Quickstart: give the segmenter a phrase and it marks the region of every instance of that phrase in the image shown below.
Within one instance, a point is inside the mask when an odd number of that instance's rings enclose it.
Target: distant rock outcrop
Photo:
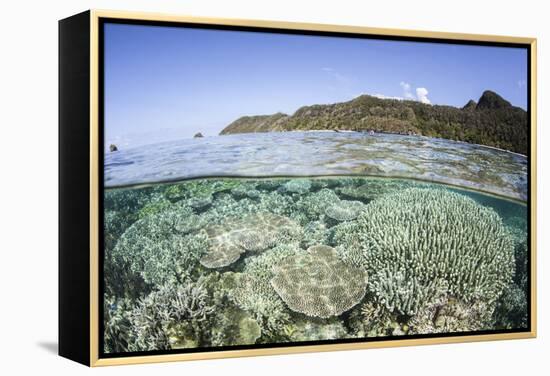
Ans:
[[[116,145],[114,144],[110,144],[109,148],[110,152],[114,152],[118,151],[118,149]]]
[[[270,115],[246,116],[237,119],[221,131],[220,135],[243,133],[283,131],[331,130],[335,131],[344,130],[368,132],[379,132],[405,134],[413,134],[457,140],[496,147],[524,154],[528,153],[528,136],[529,130],[527,112],[521,108],[513,106],[496,93],[486,90],[477,103],[471,99],[463,108],[441,105],[431,105],[409,100],[385,99],[367,95],[362,95],[350,101],[331,104],[305,106],[300,108],[292,115],[277,113]]]
[[[202,138],[204,137],[201,132],[196,133],[193,137],[194,138]]]

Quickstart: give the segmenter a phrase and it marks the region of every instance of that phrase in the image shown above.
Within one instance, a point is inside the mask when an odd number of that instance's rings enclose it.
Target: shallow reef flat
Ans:
[[[104,352],[111,353],[315,341],[511,329],[520,330],[528,326],[528,278],[527,207],[522,203],[431,182],[402,179],[351,176],[346,177],[238,179],[234,178],[197,179],[164,184],[104,190],[104,267],[105,289],[103,299]]]
[[[309,131],[305,132],[280,132],[240,134],[181,140],[120,150],[105,155],[105,183],[108,188],[132,184],[162,182],[209,176],[243,176],[247,177],[355,175],[360,176],[380,176],[396,178],[413,178],[470,188],[525,201],[528,193],[527,184],[528,160],[526,156],[494,148],[462,142],[428,137],[377,133],[372,135],[362,132]]]

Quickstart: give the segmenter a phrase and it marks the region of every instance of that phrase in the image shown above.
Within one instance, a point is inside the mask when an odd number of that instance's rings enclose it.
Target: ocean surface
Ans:
[[[499,195],[523,201],[527,200],[528,189],[527,184],[528,161],[526,156],[484,146],[427,137],[389,134],[370,134],[355,132],[310,131],[298,132],[241,134],[191,139],[184,139],[120,150],[113,153],[106,151],[104,165],[104,182],[106,188],[183,180],[202,177],[278,177],[321,176],[371,176],[416,179],[431,182],[438,182]]]

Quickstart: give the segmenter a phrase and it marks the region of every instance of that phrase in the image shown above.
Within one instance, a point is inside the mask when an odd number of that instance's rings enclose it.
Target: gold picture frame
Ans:
[[[86,99],[89,107],[88,116],[89,163],[88,170],[89,188],[86,205],[89,227],[88,235],[89,247],[79,251],[88,253],[84,260],[77,260],[88,266],[89,282],[87,287],[88,316],[79,327],[88,325],[89,343],[82,347],[82,354],[74,355],[61,343],[73,343],[73,339],[66,329],[60,336],[60,354],[93,367],[100,366],[224,358],[345,350],[381,348],[513,339],[535,338],[537,333],[536,304],[536,178],[537,174],[536,163],[537,133],[536,129],[537,81],[537,40],[532,38],[408,30],[373,28],[368,27],[223,18],[210,18],[168,14],[98,10],[91,10],[80,15],[81,19],[89,21],[79,28],[84,35],[82,40],[89,39],[88,50],[89,62],[88,66],[89,92]],[[101,193],[100,178],[102,171],[100,164],[99,103],[100,99],[99,86],[99,25],[101,20],[113,19],[134,21],[186,23],[302,31],[314,31],[412,38],[419,40],[442,39],[446,41],[512,43],[524,45],[530,49],[530,99],[529,103],[530,123],[530,168],[529,172],[530,194],[529,198],[530,212],[530,331],[504,333],[448,336],[410,339],[406,338],[376,341],[246,349],[184,353],[158,354],[101,358],[99,350],[99,298],[101,282],[99,275],[100,219],[98,198]],[[66,292],[60,285],[60,300],[66,299],[72,292]],[[75,279],[65,265],[66,280]],[[60,55],[67,56],[66,52],[61,46]],[[61,251],[60,260],[68,256]],[[70,228],[65,227],[60,229],[60,234]],[[60,302],[65,313],[67,305]],[[70,48],[73,44],[66,42],[66,48]],[[72,90],[69,83],[65,93]],[[66,192],[59,192],[67,200]],[[83,287],[74,283],[75,289]],[[60,98],[65,95],[60,91]]]

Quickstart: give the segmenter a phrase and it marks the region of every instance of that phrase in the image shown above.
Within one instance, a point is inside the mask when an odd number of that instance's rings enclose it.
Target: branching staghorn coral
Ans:
[[[311,221],[304,226],[303,238],[301,243],[303,247],[307,249],[311,246],[318,244],[328,244],[329,238],[329,232],[326,225],[321,221]]]
[[[274,275],[270,282],[275,290],[291,310],[313,317],[326,318],[337,316],[350,309],[361,301],[365,294],[367,279],[366,273],[361,269],[347,265],[338,259],[336,252],[332,247],[321,245],[310,247],[306,253],[288,257],[277,263],[274,268]]]
[[[107,352],[139,351],[195,347],[224,346],[337,338],[434,333],[475,330],[524,328],[527,324],[526,290],[520,286],[525,280],[528,251],[524,218],[512,218],[505,223],[515,243],[516,275],[513,282],[499,291],[493,279],[503,282],[509,274],[507,242],[503,240],[501,250],[495,251],[501,225],[490,231],[476,222],[494,223],[490,209],[456,203],[453,197],[431,198],[429,184],[408,184],[429,191],[409,200],[385,197],[380,193],[385,189],[398,196],[406,193],[404,184],[383,185],[372,203],[371,198],[344,194],[346,188],[367,188],[370,178],[340,179],[310,179],[311,185],[307,192],[292,193],[280,187],[290,180],[198,181],[175,184],[172,190],[161,187],[129,190],[122,195],[109,196],[110,208],[106,208],[105,219],[106,243],[105,343]],[[349,268],[365,270],[369,276],[363,287],[368,293],[342,315],[323,318],[293,310],[271,285],[276,265],[308,254],[304,249],[318,244],[328,244],[336,249],[335,258]],[[259,216],[283,217],[293,222],[292,231],[277,233],[246,225],[232,234],[231,243],[236,245],[240,261],[220,270],[206,269],[199,261],[213,244],[204,229],[213,226],[228,227],[230,221]],[[173,291],[189,283],[207,293],[203,303],[214,309],[203,319],[199,316],[179,320],[167,309],[153,310],[159,295],[173,295]],[[362,200],[366,212],[343,222],[329,215],[329,207],[346,205],[344,199]],[[186,303],[175,301],[169,305],[178,312],[185,312]],[[483,257],[473,243],[485,245],[490,252]],[[460,271],[474,265],[480,269],[465,277]],[[489,239],[480,241],[472,233],[475,227]],[[308,268],[296,268],[296,278],[304,278]],[[458,256],[448,255],[446,244],[452,244]],[[386,198],[387,205],[374,209],[370,206]],[[438,221],[440,216],[458,217],[456,224],[451,220]],[[496,276],[494,263],[498,263],[502,276]],[[125,285],[113,289],[113,280]],[[138,276],[140,281],[130,279],[126,274]],[[192,202],[206,198],[204,205]],[[192,282],[202,275],[200,282]],[[451,262],[452,267],[441,266]]]
[[[335,232],[334,241],[340,244],[340,253],[370,272],[369,287],[389,310],[412,316],[429,303],[430,298],[436,296],[446,283],[446,293],[467,303],[479,300],[490,303],[495,302],[512,279],[514,272],[513,243],[500,218],[494,210],[480,205],[468,197],[442,189],[426,189],[414,188],[382,197],[369,203],[356,222],[344,231]]]
[[[134,340],[130,320],[130,314],[132,306],[130,299],[116,299],[112,296],[105,294],[104,297],[104,316],[103,320],[104,326],[104,348],[106,353],[110,353],[125,352],[129,350],[129,346]]]
[[[104,194],[104,206],[106,210],[110,210],[125,213],[127,214],[136,213],[148,202],[150,197],[153,193],[151,187],[136,189],[126,189],[106,190]]]
[[[514,283],[506,289],[497,303],[494,313],[493,321],[496,329],[512,329],[527,328],[529,323],[527,291],[525,287],[521,287]]]
[[[359,318],[362,331],[358,334],[361,336],[370,337],[384,336],[392,334],[396,327],[399,327],[395,317],[383,306],[367,298],[365,302],[361,307]]]
[[[268,212],[279,215],[290,217],[297,213],[294,207],[294,201],[292,197],[288,195],[280,194],[276,192],[272,192],[268,193],[261,193],[259,197],[259,201],[256,205],[257,211]]]
[[[201,343],[203,334],[200,323],[205,321],[214,313],[215,309],[208,291],[202,285],[200,278],[198,282],[186,281],[180,285],[165,284],[139,301],[130,314],[130,320],[132,333],[135,340],[129,346],[130,351],[142,351],[177,348],[182,347],[196,347]]]
[[[206,208],[212,204],[213,199],[211,194],[209,194],[202,196],[198,196],[192,197],[187,200],[187,205],[196,210],[202,210]]]
[[[514,283],[508,286],[497,303],[494,314],[494,324],[497,329],[508,329],[527,328],[529,319],[528,314],[528,295],[529,287],[528,280],[529,276],[528,265],[529,250],[528,243],[528,231],[526,218],[521,217],[513,217],[506,220],[507,226],[514,240],[514,249],[516,272],[514,279]]]
[[[302,212],[307,217],[308,221],[313,221],[322,220],[324,217],[326,208],[339,201],[339,197],[331,189],[321,189],[320,191],[312,193],[311,194],[302,196],[296,203],[296,210]]]
[[[282,300],[276,294],[270,286],[265,284],[258,278],[252,275],[244,274],[239,275],[239,286],[231,293],[231,297],[237,306],[246,311],[251,313],[262,329],[267,335],[272,335],[280,331],[283,327],[290,319],[290,317]]]
[[[265,193],[260,192],[258,197],[252,198],[247,197],[237,200],[230,194],[222,193],[217,196],[209,210],[201,214],[210,224],[224,224],[227,218],[235,217],[239,217],[260,212],[265,212],[284,216],[288,216],[294,212],[293,207],[294,203],[292,197],[274,192]]]
[[[120,274],[121,279],[127,271],[139,276],[147,283],[154,285],[160,285],[168,281],[182,281],[191,275],[198,264],[200,258],[208,246],[207,237],[203,234],[188,234],[199,229],[204,225],[202,218],[192,213],[190,207],[175,204],[170,210],[148,216],[136,222],[123,233],[112,252],[110,261]]]
[[[378,302],[382,304],[391,312],[397,312],[408,315],[414,315],[426,302],[430,302],[448,291],[448,284],[444,279],[438,278],[427,280],[417,276],[411,271],[391,265],[373,275],[371,287],[376,293]]]
[[[230,272],[221,273],[214,271],[204,275],[200,280],[201,286],[207,290],[210,294],[212,303],[215,307],[215,311],[209,317],[208,321],[200,321],[200,329],[203,334],[201,342],[201,346],[229,346],[255,343],[262,334],[261,328],[257,321],[254,319],[252,314],[238,307],[230,298],[230,292],[235,289],[239,280],[240,273]]]
[[[183,198],[204,197],[212,196],[222,192],[228,192],[232,189],[240,185],[241,181],[230,179],[221,179],[215,180],[205,179],[203,180],[192,180],[182,183],[171,184],[164,186],[164,195],[171,200],[178,200]]]
[[[104,193],[104,206],[105,212],[104,221],[105,247],[107,254],[111,251],[120,236],[130,225],[136,221],[142,208],[149,203],[149,195],[153,195],[150,188],[144,188],[140,189],[128,189],[106,190]]]
[[[155,192],[150,196],[148,201],[138,212],[138,218],[142,219],[148,216],[156,214],[167,210],[171,206],[171,202],[159,193]]]
[[[491,317],[495,305],[479,300],[471,303],[467,303],[447,295],[441,295],[426,305],[408,322],[409,334],[451,333],[456,332],[485,330],[492,329],[491,324]]]
[[[513,217],[506,220],[507,227],[514,241],[514,253],[516,268],[516,273],[513,281],[519,286],[526,290],[528,274],[528,258],[529,254],[528,239],[528,231],[526,219],[521,217]]]
[[[271,286],[270,281],[273,276],[273,265],[282,260],[303,251],[299,249],[296,243],[285,244],[279,245],[263,253],[246,259],[243,273],[239,274],[235,284],[235,288],[230,291],[230,297],[239,307],[251,313],[267,335],[273,335],[281,331],[285,325],[289,322],[290,318],[288,311],[283,301]]]
[[[223,224],[226,218],[243,216],[257,211],[257,206],[256,202],[248,198],[237,200],[229,193],[219,193],[208,210],[200,215],[205,218],[209,224]]]
[[[403,180],[368,177],[370,178],[356,179],[353,184],[349,184],[336,190],[342,196],[349,199],[349,198],[358,200],[369,201],[375,199],[384,195],[398,192],[408,188],[415,188],[428,187],[430,185],[410,180]]]

